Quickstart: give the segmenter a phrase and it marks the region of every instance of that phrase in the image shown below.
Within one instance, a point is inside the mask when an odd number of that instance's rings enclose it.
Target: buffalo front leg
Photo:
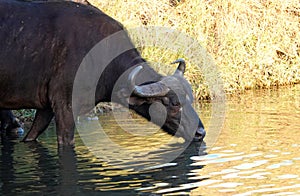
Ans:
[[[38,109],[36,112],[34,120],[30,130],[27,134],[23,140],[23,141],[27,142],[28,141],[32,141],[36,140],[39,135],[45,131],[54,115],[54,114],[51,108],[46,108],[48,109]]]
[[[74,139],[74,135],[75,123],[73,118],[73,114],[71,110],[63,107],[56,109],[55,112],[56,129],[57,137],[57,141],[59,146],[73,146],[75,141]]]

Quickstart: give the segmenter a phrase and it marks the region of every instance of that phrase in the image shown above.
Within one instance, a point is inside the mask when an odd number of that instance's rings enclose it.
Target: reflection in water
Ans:
[[[81,122],[79,126],[77,126],[80,137],[89,150],[100,160],[107,163],[109,165],[121,169],[138,171],[139,170],[145,170],[153,169],[167,165],[182,153],[187,148],[191,141],[186,141],[182,138],[173,137],[161,130],[156,126],[149,126],[149,122],[142,118],[135,115],[135,118],[122,118],[126,121],[118,124],[111,115],[108,116],[102,116],[100,122],[102,129],[99,128],[99,122],[95,121],[89,122]],[[123,125],[127,126],[125,129]],[[143,132],[142,134],[138,132]]]
[[[55,132],[53,128],[49,128],[40,138],[40,142],[30,143],[20,143],[18,137],[7,135],[1,135],[0,152],[0,195],[8,195],[24,193],[32,194],[69,195],[95,194],[100,195],[182,195],[186,194],[201,195],[300,195],[300,189],[300,126],[299,122],[300,116],[300,86],[284,89],[250,92],[238,98],[232,98],[228,100],[225,126],[216,144],[205,153],[204,148],[200,148],[199,144],[193,143],[176,159],[170,163],[161,165],[147,170],[137,171],[130,169],[119,169],[118,162],[110,163],[105,159],[97,158],[83,143],[78,134],[76,136],[76,149],[57,149]],[[107,132],[112,140],[123,147],[137,152],[142,151],[143,145],[159,154],[165,151],[160,149],[160,142],[169,141],[169,136],[161,132],[153,132],[145,138],[133,137],[128,133],[118,131],[111,115],[101,117],[101,124],[106,127]],[[201,118],[207,125],[211,120],[211,105],[208,103],[201,106]]]
[[[210,150],[208,155],[202,156],[192,156],[193,165],[205,165],[204,169],[200,171],[198,175],[213,180],[209,185],[199,187],[192,191],[192,195],[197,195],[200,193],[206,195],[222,195],[226,194],[231,195],[300,195],[300,100],[300,85],[288,88],[282,88],[275,90],[266,90],[255,92],[251,92],[239,98],[231,99],[227,102],[227,111],[225,127],[214,148]]]
[[[106,195],[135,195],[139,193],[147,195],[163,188],[168,188],[172,186],[177,186],[186,183],[196,181],[188,179],[188,175],[193,168],[201,169],[203,166],[191,166],[192,161],[184,154],[179,156],[174,162],[162,165],[158,167],[142,171],[124,170],[111,165],[104,161],[95,157],[93,153],[90,152],[77,135],[75,149],[69,148],[57,149],[55,132],[53,127],[49,129],[47,134],[41,138],[42,142],[22,143],[16,138],[1,137],[0,172],[0,195],[4,195],[18,193],[26,193],[30,194],[39,193],[70,195],[90,194],[94,193]],[[190,155],[198,155],[200,146],[195,142],[187,148],[186,153]],[[186,187],[186,191],[196,187]]]

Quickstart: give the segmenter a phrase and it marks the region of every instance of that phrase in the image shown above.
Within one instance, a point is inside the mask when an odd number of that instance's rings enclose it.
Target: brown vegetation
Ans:
[[[89,0],[90,3],[98,7],[109,15],[118,20],[128,29],[143,26],[163,26],[178,30],[197,40],[201,45],[212,57],[217,66],[223,80],[225,91],[231,94],[253,88],[267,88],[273,86],[300,83],[300,6],[299,1],[289,1],[251,0],[241,1],[235,0],[223,1],[219,0],[213,1],[206,0],[202,1],[196,0],[186,1],[154,0],[148,1],[136,0],[132,1],[124,0],[117,0],[111,1],[101,0]],[[202,65],[201,69],[190,61],[187,70],[187,76],[192,84],[197,98],[202,99],[208,98],[212,96],[212,90],[209,86],[208,82],[209,78],[203,76],[203,72],[209,72],[210,65]],[[142,47],[141,51],[144,57],[153,62],[157,62],[168,64],[176,58],[181,57],[186,58],[181,51],[174,52],[155,47]],[[134,41],[138,42],[135,35],[132,35]],[[210,75],[216,74],[214,69]]]

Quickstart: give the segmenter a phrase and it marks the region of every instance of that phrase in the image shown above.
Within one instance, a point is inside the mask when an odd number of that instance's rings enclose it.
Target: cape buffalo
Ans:
[[[83,111],[87,111],[92,108],[86,106],[85,102],[88,97],[83,93],[78,99],[79,107],[75,109],[72,104],[72,95],[75,77],[83,59],[96,44],[108,37],[118,32],[123,32],[121,40],[112,45],[107,45],[105,50],[101,54],[108,54],[114,48],[122,47],[123,40],[132,44],[122,25],[95,7],[67,1],[47,2],[27,2],[7,0],[0,0],[0,9],[0,109],[23,109],[31,108],[36,109],[35,119],[30,129],[23,141],[34,141],[46,129],[53,117],[55,117],[57,138],[58,145],[73,145],[75,123],[73,117]],[[183,135],[188,131],[196,132],[196,136],[203,138],[205,133],[203,124],[191,106],[192,98],[190,86],[183,77],[185,66],[184,60],[178,60],[179,66],[173,76],[163,76],[154,71],[140,55],[136,48],[132,47],[116,57],[107,65],[102,64],[97,62],[95,69],[104,69],[96,84],[95,104],[106,101],[111,101],[113,90],[116,82],[121,75],[128,78],[128,82],[118,90],[119,102],[124,104],[124,100],[128,100],[129,107],[147,119],[151,120],[150,110],[153,103],[158,103],[165,108],[166,118],[161,127],[169,133]],[[126,89],[132,93],[126,95]],[[130,99],[122,99],[128,95]],[[193,130],[186,130],[194,126]],[[82,90],[88,90],[89,86]],[[161,108],[157,108],[158,113]]]

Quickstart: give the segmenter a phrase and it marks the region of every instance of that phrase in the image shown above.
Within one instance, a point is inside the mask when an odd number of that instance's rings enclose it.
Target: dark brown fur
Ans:
[[[37,109],[34,121],[30,130],[23,141],[31,141],[36,139],[47,127],[53,117],[55,117],[57,137],[58,145],[74,145],[74,130],[75,126],[72,109],[72,90],[75,76],[82,60],[94,45],[106,37],[116,32],[123,30],[122,25],[113,19],[94,7],[72,2],[28,2],[5,0],[0,0],[0,109],[23,109],[30,108]],[[96,97],[95,104],[102,101],[111,101],[112,90],[116,81],[124,72],[138,63],[145,62],[140,56],[139,52],[135,49],[131,49],[116,58],[106,67],[97,84]],[[146,65],[148,81],[157,81],[162,77],[152,69]],[[87,111],[92,108],[77,108],[78,111]],[[132,107],[132,108],[140,111],[140,108]],[[129,39],[125,33],[124,39]],[[84,103],[84,94],[82,98]]]

